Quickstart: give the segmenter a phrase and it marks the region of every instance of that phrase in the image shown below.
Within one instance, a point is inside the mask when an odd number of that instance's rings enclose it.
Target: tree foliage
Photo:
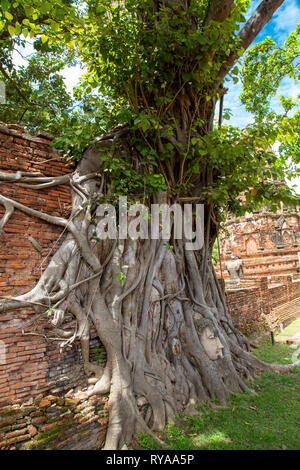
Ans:
[[[241,73],[244,89],[241,99],[255,116],[255,123],[243,130],[224,125],[219,129],[206,119],[207,114],[224,92],[224,71],[232,56],[243,54],[242,40],[237,35],[249,2],[240,0],[232,5],[231,12],[223,21],[215,20],[208,0],[192,0],[185,9],[180,2],[164,2],[158,7],[155,1],[132,0],[128,1],[48,2],[31,1],[10,3],[5,0],[1,1],[0,40],[2,45],[1,70],[8,87],[8,103],[2,110],[2,120],[24,123],[30,128],[41,127],[55,134],[57,147],[79,159],[83,149],[93,138],[115,126],[128,125],[135,131],[135,145],[149,171],[147,177],[139,175],[132,169],[129,155],[120,161],[112,161],[107,157],[107,168],[112,172],[117,192],[131,186],[136,190],[151,193],[159,189],[167,188],[172,198],[188,196],[205,168],[213,174],[212,181],[203,186],[200,200],[214,204],[219,217],[229,211],[237,214],[251,210],[266,201],[271,201],[274,211],[282,199],[285,204],[298,202],[287,187],[273,184],[275,180],[293,177],[294,166],[289,163],[299,157],[297,137],[298,114],[291,118],[286,115],[295,104],[290,100],[282,97],[284,113],[280,116],[269,110],[269,103],[284,76],[299,78],[299,29],[288,38],[283,48],[279,48],[270,38],[255,46],[246,56]],[[73,103],[61,77],[63,66],[76,63],[85,65],[87,72],[74,94]],[[27,37],[32,38],[36,52],[30,59],[27,67],[15,68],[12,62],[12,51],[25,42]],[[194,100],[194,108],[186,126],[188,137],[184,142],[175,142],[176,126],[176,113],[184,112],[184,101]],[[228,66],[226,79],[238,80],[239,68]],[[277,139],[282,143],[280,156],[274,155],[269,149]],[[239,196],[246,192],[246,206]]]
[[[300,74],[300,22],[295,31],[291,33],[282,46],[278,45],[269,37],[252,48],[246,55],[241,72],[241,77],[243,85],[243,92],[240,98],[247,110],[255,116],[256,122],[263,123],[276,131],[276,137],[280,144],[280,154],[277,167],[281,164],[286,173],[286,177],[290,179],[295,174],[297,166],[300,160],[299,131],[299,104],[300,94],[295,98],[278,95],[279,88],[284,79],[289,78],[291,82],[299,82]],[[281,112],[275,113],[272,109],[272,101],[276,97],[281,106]]]

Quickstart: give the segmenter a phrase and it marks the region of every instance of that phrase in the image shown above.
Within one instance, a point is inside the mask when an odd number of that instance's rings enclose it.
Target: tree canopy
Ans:
[[[248,22],[242,27],[250,0],[228,1],[202,0],[158,2],[153,0],[101,1],[46,1],[32,0],[23,2],[2,0],[0,4],[0,29],[1,57],[0,76],[7,84],[7,104],[0,107],[2,121],[23,123],[30,129],[41,127],[56,135],[55,146],[79,160],[84,149],[95,137],[117,126],[128,125],[135,131],[135,145],[141,156],[141,164],[147,166],[147,175],[139,175],[133,169],[129,158],[123,157],[117,161],[103,156],[114,180],[115,192],[151,193],[166,188],[172,198],[187,197],[204,170],[212,173],[211,180],[201,187],[201,200],[213,204],[220,219],[228,211],[239,214],[271,201],[273,211],[280,203],[299,204],[289,187],[273,183],[295,176],[295,166],[299,160],[299,111],[289,116],[296,103],[292,99],[281,97],[282,115],[269,110],[269,100],[277,91],[284,76],[299,79],[299,28],[287,38],[283,48],[268,37],[248,52],[239,67],[237,61],[282,1],[262,2]],[[226,81],[230,79],[237,82],[240,75],[243,85],[242,101],[255,117],[254,123],[242,129],[227,125],[218,126],[212,122],[216,102],[226,93]],[[67,91],[62,76],[63,67],[77,63],[85,67],[86,73],[72,98]],[[35,52],[29,59],[27,67],[13,67],[12,52],[28,41],[32,41]],[[174,137],[178,129],[177,116],[187,117],[184,132],[189,137],[180,139]],[[277,141],[281,141],[280,154],[274,154],[269,147]],[[188,119],[184,107],[193,101]],[[241,193],[246,195],[246,203],[240,199]]]

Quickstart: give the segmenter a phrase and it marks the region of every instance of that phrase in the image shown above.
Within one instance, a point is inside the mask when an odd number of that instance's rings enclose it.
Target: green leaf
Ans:
[[[15,34],[15,28],[13,26],[9,25],[8,27],[8,31],[11,37],[13,37]]]
[[[6,11],[5,10],[4,14],[8,21],[9,19],[9,21],[13,20],[13,16],[10,12]]]
[[[19,35],[21,31],[21,25],[17,22],[15,25],[15,35]]]

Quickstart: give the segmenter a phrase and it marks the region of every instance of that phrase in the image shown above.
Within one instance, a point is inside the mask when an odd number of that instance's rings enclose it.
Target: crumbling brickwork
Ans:
[[[293,276],[278,276],[272,283],[268,282],[268,278],[259,278],[253,283],[251,287],[243,287],[236,289],[226,290],[226,299],[228,308],[235,326],[246,334],[250,334],[260,332],[266,330],[276,330],[280,325],[285,326],[299,316],[300,288],[300,282],[299,275],[295,275],[293,280]]]
[[[20,405],[7,406],[1,409],[0,422],[0,450],[96,450],[101,448],[105,437],[107,422],[107,405],[108,399],[104,397],[92,397],[88,400],[83,402],[78,399],[73,399],[69,397],[59,397],[51,395],[43,397],[41,395]]]
[[[52,424],[56,414],[57,422],[63,421],[63,438],[54,439],[50,447],[65,448],[80,446],[75,437],[82,439],[81,433],[87,430],[76,431],[82,420],[75,420],[65,423],[66,419],[60,417],[61,410],[56,401],[67,392],[87,385],[83,369],[80,349],[76,345],[60,353],[58,341],[48,341],[44,335],[49,328],[48,319],[45,314],[35,322],[36,313],[32,310],[25,308],[0,313],[0,448],[19,447],[31,442],[31,448],[44,448],[40,441],[35,447],[37,440],[30,433],[31,425],[37,429],[37,435],[45,432],[44,425]],[[26,292],[33,288],[52,256],[64,239],[64,232],[61,228],[15,210],[0,235],[0,296],[12,297]],[[20,126],[0,124],[0,172],[14,173],[18,171],[38,172],[45,176],[58,176],[72,172],[72,167],[68,167],[62,157],[52,149],[50,136],[44,133],[33,135],[26,132]],[[1,184],[1,194],[32,208],[54,216],[68,217],[71,206],[71,197],[69,185],[61,185],[39,190],[26,188],[16,184]],[[95,436],[104,432],[105,420],[100,425],[97,421],[99,417],[94,410],[92,433],[86,432],[86,448],[91,448],[96,438],[95,449],[99,443]],[[45,407],[41,416],[37,397],[50,395],[52,399],[49,409]],[[96,336],[91,341],[91,348],[95,349],[101,347]],[[17,415],[13,422],[6,423],[5,417]],[[4,213],[4,208],[0,205],[0,220]],[[103,354],[96,360],[106,362]],[[89,408],[89,401],[82,408]],[[69,327],[74,319],[70,316]],[[50,418],[45,415],[54,412]],[[61,444],[69,439],[71,443]],[[29,406],[22,406],[29,401]],[[98,431],[93,431],[96,426]]]
[[[30,396],[52,391],[57,392],[74,387],[78,380],[82,382],[80,358],[75,349],[60,355],[57,344],[49,343],[40,335],[47,324],[47,319],[31,326],[27,326],[34,314],[33,310],[19,309],[0,314],[0,340],[6,345],[5,364],[0,364],[0,405],[25,400]],[[14,296],[25,292],[33,288],[49,261],[49,257],[54,253],[63,238],[62,229],[16,210],[5,226],[0,238],[0,286],[1,296]],[[16,126],[4,127],[0,126],[0,171],[5,172],[25,171],[30,172],[39,172],[46,176],[56,176],[70,172],[61,157],[51,148],[49,139],[28,134],[23,129]],[[57,186],[37,191],[12,184],[1,184],[1,193],[6,196],[37,210],[53,215],[66,215],[70,209],[71,199],[69,186]],[[4,209],[0,205],[0,218],[4,213]]]

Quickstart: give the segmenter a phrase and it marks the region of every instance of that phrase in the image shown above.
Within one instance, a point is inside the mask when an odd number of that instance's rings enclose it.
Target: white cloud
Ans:
[[[227,82],[228,91],[224,97],[224,108],[229,108],[232,114],[229,123],[230,125],[237,126],[243,128],[251,122],[253,122],[253,118],[251,114],[247,112],[244,106],[240,101],[239,97],[242,92],[242,86],[239,81],[236,85],[232,82]]]
[[[73,88],[78,85],[80,77],[85,73],[86,73],[86,69],[82,69],[78,65],[71,67],[67,67],[62,70],[62,75],[64,79],[68,92],[72,95]],[[28,59],[31,54],[35,53],[32,42],[26,41],[25,47],[20,46],[20,47],[16,49],[13,53],[13,61],[14,65],[18,67],[23,66],[28,66]]]
[[[67,89],[67,91],[71,94],[72,94],[73,88],[80,83],[79,82],[80,77],[84,75],[87,71],[86,69],[83,69],[78,66],[75,66],[63,69],[62,73]]]
[[[294,99],[298,97],[300,94],[300,88],[299,83],[298,83],[294,80],[287,77],[283,79],[283,80],[279,87],[277,92],[275,96],[271,99],[270,104],[271,109],[278,113],[282,113],[283,109],[281,105],[280,104],[280,95],[282,95],[286,97],[290,97]],[[299,104],[294,110],[294,111],[290,112],[289,115],[293,115],[296,110],[300,109],[299,108]]]
[[[34,51],[33,45],[32,42],[26,41],[26,43],[25,47],[20,46],[14,50],[12,57],[13,57],[13,62],[15,66],[27,66],[28,62],[26,58],[30,56]],[[23,36],[21,38],[25,39]]]
[[[299,176],[295,176],[292,180],[286,180],[286,183],[289,188],[293,188],[294,189],[296,193],[300,195],[300,178]],[[275,154],[279,155],[279,151],[280,143],[279,141],[276,141],[272,147],[272,151],[273,150]],[[287,163],[290,164],[291,164],[291,160]]]
[[[295,177],[293,180],[289,181],[286,182],[288,187],[294,189],[297,194],[300,195],[300,177]]]
[[[273,21],[274,29],[275,33],[280,33],[284,32],[285,38],[289,34],[295,29],[300,18],[300,6],[298,0],[286,0],[283,4],[281,8],[274,14]]]

